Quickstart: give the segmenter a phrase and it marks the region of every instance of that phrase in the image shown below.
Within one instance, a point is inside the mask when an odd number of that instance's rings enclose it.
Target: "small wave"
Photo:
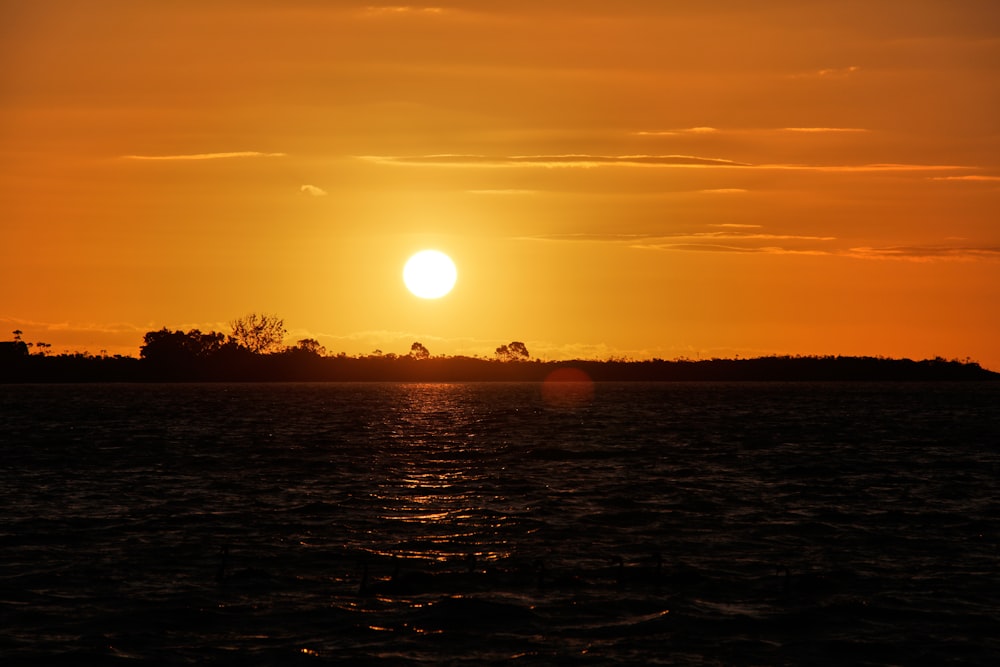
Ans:
[[[491,632],[522,631],[539,623],[539,618],[526,602],[516,603],[478,597],[454,596],[446,596],[437,601],[418,607],[409,621],[416,627],[454,632],[467,630],[471,628],[491,630]]]

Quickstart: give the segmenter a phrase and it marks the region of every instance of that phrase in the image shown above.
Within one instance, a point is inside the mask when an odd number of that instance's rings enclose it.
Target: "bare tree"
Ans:
[[[287,333],[284,324],[283,320],[274,315],[251,313],[230,323],[232,331],[229,339],[236,344],[256,354],[267,354],[280,351],[283,345],[283,341]]]

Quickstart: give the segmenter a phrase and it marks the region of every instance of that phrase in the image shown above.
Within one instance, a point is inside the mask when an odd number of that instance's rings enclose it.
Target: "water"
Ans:
[[[362,384],[56,385],[0,386],[0,658],[4,664],[113,664],[586,665],[999,664],[1000,576],[997,566],[1000,507],[1000,387],[996,384],[834,384],[598,383],[591,392],[556,396],[535,383]]]

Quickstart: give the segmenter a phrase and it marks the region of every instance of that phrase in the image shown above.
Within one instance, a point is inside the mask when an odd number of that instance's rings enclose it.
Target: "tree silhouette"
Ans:
[[[414,342],[411,346],[409,355],[415,359],[425,359],[429,358],[430,354],[427,348],[419,342]]]
[[[229,339],[240,347],[244,348],[255,354],[266,354],[281,351],[286,332],[283,321],[275,315],[252,313],[230,322],[232,332]]]
[[[295,348],[290,348],[297,351],[323,357],[326,353],[326,348],[319,343],[316,339],[310,338],[298,340]]]
[[[225,338],[223,334],[215,332],[203,333],[197,329],[193,329],[185,333],[179,330],[171,331],[165,327],[160,330],[148,332],[144,335],[143,344],[140,348],[140,357],[163,364],[174,363],[186,364],[196,360],[209,358],[219,352],[223,347]]]
[[[500,345],[495,351],[497,359],[501,361],[525,361],[530,359],[530,355],[524,343],[518,341],[514,341],[506,345]]]

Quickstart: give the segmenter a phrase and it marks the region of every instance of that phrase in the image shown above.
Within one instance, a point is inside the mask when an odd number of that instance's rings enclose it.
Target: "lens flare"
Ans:
[[[566,409],[573,409],[587,405],[593,400],[594,392],[594,383],[586,372],[572,367],[563,367],[555,370],[548,374],[542,384],[542,398],[545,404],[551,407]]]

